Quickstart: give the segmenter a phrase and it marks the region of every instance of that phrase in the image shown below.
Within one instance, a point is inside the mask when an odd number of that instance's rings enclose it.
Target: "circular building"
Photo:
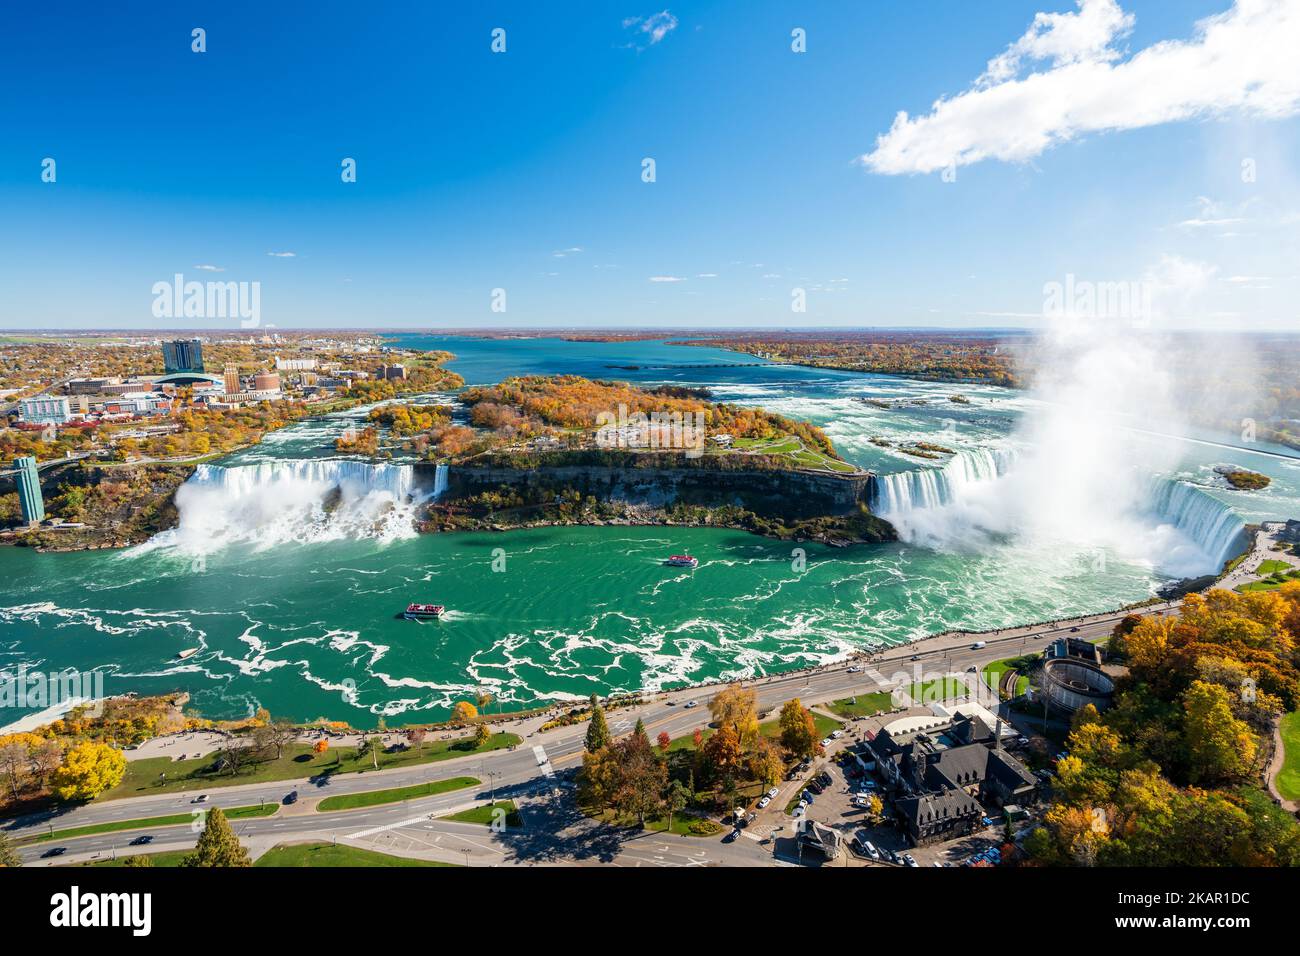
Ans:
[[[1053,658],[1044,662],[1041,689],[1049,705],[1062,713],[1071,714],[1088,704],[1093,704],[1099,712],[1111,706],[1114,688],[1113,679],[1095,665],[1066,658]]]

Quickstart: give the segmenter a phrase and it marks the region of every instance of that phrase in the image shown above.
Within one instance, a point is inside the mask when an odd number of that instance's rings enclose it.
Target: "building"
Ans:
[[[1054,656],[1044,661],[1042,672],[1041,691],[1050,707],[1062,715],[1069,716],[1090,703],[1100,712],[1109,708],[1113,702],[1114,680],[1094,663],[1071,656]]]
[[[162,346],[163,352],[165,371],[168,375],[176,373],[202,373],[204,369],[202,354],[202,343],[198,338],[189,340],[176,340],[164,342]]]
[[[382,373],[381,377],[386,380],[405,380],[408,376],[408,372],[405,366],[400,364],[386,365],[382,367]]]
[[[68,398],[59,396],[39,396],[31,398],[21,399],[19,403],[20,411],[23,421],[30,424],[63,424],[70,420],[71,416],[70,406]]]
[[[267,371],[256,373],[254,377],[254,390],[261,392],[278,392],[281,388],[281,381],[278,373]]]
[[[45,513],[36,458],[29,456],[23,456],[15,459],[14,463],[17,471],[17,486],[23,520],[29,524],[36,524],[44,520]]]
[[[283,359],[276,355],[275,362],[275,366],[278,371],[312,371],[316,369],[317,365],[317,360],[313,358],[301,359]]]
[[[886,784],[896,793],[895,808],[910,839],[917,846],[961,837],[979,829],[986,805],[1026,804],[1036,799],[1037,781],[1021,762],[1002,748],[1001,720],[993,730],[978,716],[961,715],[920,726],[907,717],[882,729],[867,745]]]
[[[241,390],[241,386],[238,365],[235,363],[225,363],[223,371],[224,388],[226,393],[237,393]]]

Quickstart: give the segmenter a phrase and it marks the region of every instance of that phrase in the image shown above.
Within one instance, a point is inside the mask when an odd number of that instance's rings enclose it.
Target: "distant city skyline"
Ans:
[[[57,10],[17,8],[0,15],[7,131],[0,159],[1,329],[232,332],[308,329],[629,329],[1040,328],[1051,322],[1048,287],[1133,287],[1154,325],[1251,332],[1300,330],[1300,189],[1294,157],[1300,154],[1300,8],[1283,0],[1013,0],[984,8],[949,0],[874,8],[838,1],[804,11],[773,2],[709,2],[618,8],[593,0],[553,9],[518,2],[485,12],[316,5],[310,18],[282,9],[84,10],[72,30]],[[198,283],[209,308],[183,313],[182,283]]]

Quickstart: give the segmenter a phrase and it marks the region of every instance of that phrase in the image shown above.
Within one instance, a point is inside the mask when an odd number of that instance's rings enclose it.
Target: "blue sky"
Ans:
[[[1259,33],[1290,40],[1294,20],[1219,31],[1252,55],[1240,71],[1186,95],[1205,70],[1183,60],[1127,69],[1128,61],[1162,40],[1197,45],[1196,20],[1234,12],[1233,0],[1000,2],[611,4],[605,3],[368,4],[336,3],[98,5],[11,5],[0,17],[0,276],[2,328],[179,327],[184,320],[154,318],[152,284],[172,278],[260,282],[263,323],[281,327],[682,326],[1005,326],[1038,324],[1048,281],[1156,281],[1163,317],[1181,324],[1234,328],[1297,328],[1300,199],[1294,159],[1300,146],[1295,91],[1260,50]],[[988,66],[1030,31],[1009,64],[1011,79]],[[899,110],[926,121],[889,133]],[[340,181],[343,157],[357,160],[357,182]],[[207,52],[191,52],[192,28],[205,28]],[[491,52],[491,30],[506,30],[506,53]],[[507,312],[490,311],[494,288],[506,289]],[[807,53],[791,51],[793,28],[806,30]],[[1037,13],[1070,17],[1032,32]],[[791,312],[792,290],[805,290],[807,312]],[[656,182],[642,182],[643,158],[656,160]],[[40,179],[46,156],[57,162],[55,183]],[[933,165],[952,154],[955,179]],[[1234,82],[1264,93],[1233,95]],[[1243,183],[1243,159],[1257,171]]]

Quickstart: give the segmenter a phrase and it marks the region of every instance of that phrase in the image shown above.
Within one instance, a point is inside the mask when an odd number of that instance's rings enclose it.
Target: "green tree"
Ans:
[[[592,695],[592,712],[585,740],[585,748],[588,753],[595,753],[603,749],[611,743],[612,736],[609,730],[603,709],[596,701],[595,695]]]
[[[8,837],[4,832],[0,831],[0,868],[16,868],[21,866],[21,859],[19,855],[12,845]]]
[[[1191,781],[1237,779],[1247,774],[1253,765],[1257,750],[1255,739],[1247,724],[1233,716],[1228,691],[1221,686],[1197,680],[1193,682],[1184,695],[1185,720],[1184,725],[1188,754],[1188,776]]]
[[[220,808],[212,808],[207,814],[205,824],[194,852],[185,856],[180,865],[186,867],[218,868],[251,866],[251,860],[246,850],[239,842]]]
[[[693,795],[687,787],[679,780],[671,780],[664,795],[663,803],[668,812],[668,831],[672,832],[674,815],[687,807]]]

